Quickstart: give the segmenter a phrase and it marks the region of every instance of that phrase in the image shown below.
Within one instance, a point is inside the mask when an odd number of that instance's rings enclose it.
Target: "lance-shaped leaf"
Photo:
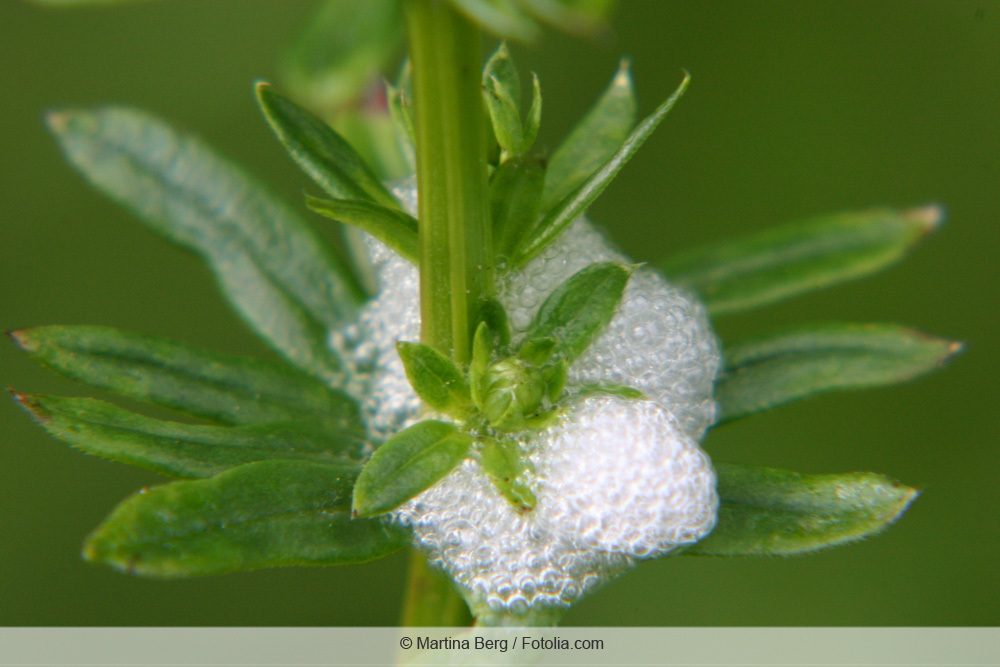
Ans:
[[[564,360],[571,361],[581,354],[612,318],[622,297],[632,271],[628,267],[613,263],[593,264],[575,274],[552,292],[539,309],[528,328],[525,338],[526,344],[541,339],[553,339],[556,344],[554,353],[562,355]]]
[[[685,72],[684,79],[672,95],[659,106],[654,112],[639,123],[615,152],[575,190],[546,212],[527,241],[519,248],[515,258],[515,265],[522,265],[539,253],[555,239],[598,198],[659,125],[687,89],[690,78]]]
[[[549,161],[541,207],[542,211],[548,211],[579,187],[599,168],[612,157],[627,138],[636,121],[636,102],[628,60],[622,60],[618,70],[611,82],[600,98],[554,152]]]
[[[922,208],[907,210],[878,209],[820,217],[800,223],[779,227],[681,254],[660,264],[660,268],[673,281],[698,293],[713,314],[725,314],[765,305],[815,289],[866,276],[897,261],[919,240],[938,227],[943,218],[943,210],[935,205]]]
[[[585,36],[593,36],[607,29],[605,20],[611,8],[615,4],[613,0],[518,0],[527,12],[545,24],[568,33]]]
[[[290,566],[336,565],[369,561],[398,550],[407,543],[407,532],[384,521],[351,519],[350,512],[351,488],[357,468],[351,465],[331,465],[300,461],[266,461],[243,465],[209,479],[178,482],[143,490],[121,503],[88,539],[84,548],[84,557],[129,573],[160,577],[203,575]]]
[[[451,360],[430,346],[418,343],[398,342],[397,348],[409,381],[415,392],[429,405],[436,410],[460,418],[465,416],[471,406],[470,388],[461,372]]]
[[[346,463],[360,459],[364,444],[365,431],[347,429],[331,430],[314,423],[296,421],[238,426],[195,425],[149,418],[99,400],[36,395],[13,392],[14,398],[54,437],[84,452],[110,460],[137,466],[174,477],[208,477],[242,464],[269,459],[298,460]]]
[[[893,325],[863,324],[830,324],[803,328],[729,347],[725,349],[726,367],[716,386],[716,398],[721,410],[721,421],[734,419],[824,391],[882,385],[905,381],[937,368],[962,348],[959,343],[932,337],[916,331]]]
[[[296,98],[305,101],[312,109],[337,110],[363,96],[380,71],[398,51],[402,40],[402,19],[399,0],[366,0],[362,2],[347,0],[326,0],[309,19],[283,59],[283,77]]]
[[[369,200],[387,207],[398,207],[398,203],[349,143],[328,125],[308,111],[277,92],[267,83],[259,82],[256,88],[259,103],[266,119],[281,142],[300,168],[331,196],[342,199]]]
[[[354,488],[353,511],[359,516],[373,516],[390,511],[423,491],[445,476],[465,458],[473,439],[451,423],[429,420],[414,425],[396,434],[377,449],[360,474]]]
[[[35,359],[72,378],[130,398],[165,406],[194,415],[228,423],[256,423],[300,419],[321,421],[333,428],[361,428],[360,414],[353,400],[318,381],[283,365],[205,351],[168,340],[97,326],[46,326],[9,332],[12,339]]]
[[[362,229],[414,264],[419,261],[417,222],[412,216],[396,208],[388,208],[371,202],[358,200],[331,200],[306,195],[306,201],[310,209],[328,218]]]
[[[719,493],[721,504],[716,527],[708,537],[686,550],[685,554],[727,556],[762,555],[787,555],[811,551],[857,540],[881,530],[900,516],[917,495],[917,491],[878,474],[862,473],[806,475],[788,471],[720,463],[717,467]]]
[[[415,132],[412,114],[412,93],[410,80],[410,65],[408,60],[402,68],[399,81],[394,85],[386,82],[386,98],[390,117],[395,127],[397,142],[401,154],[410,173],[415,173],[416,166],[415,151]]]
[[[517,511],[528,512],[536,506],[537,498],[524,479],[528,468],[528,463],[519,450],[516,442],[487,438],[483,440],[480,452],[480,464],[497,489]]]
[[[148,225],[171,240],[200,254],[213,270],[226,295],[252,328],[290,361],[327,381],[340,378],[339,363],[326,344],[327,332],[355,313],[359,297],[348,272],[337,264],[304,222],[291,210],[246,175],[193,138],[176,132],[158,119],[135,110],[108,108],[91,111],[66,111],[49,114],[49,124],[70,161],[97,187],[136,213]]]
[[[540,29],[533,19],[521,9],[516,0],[451,0],[451,4],[460,12],[473,22],[485,30],[500,38],[517,40],[529,42],[537,38],[540,33]]]
[[[494,232],[494,250],[498,257],[509,257],[537,221],[546,174],[545,166],[541,160],[528,158],[514,158],[502,162],[492,176],[490,182],[490,193],[491,215]]]

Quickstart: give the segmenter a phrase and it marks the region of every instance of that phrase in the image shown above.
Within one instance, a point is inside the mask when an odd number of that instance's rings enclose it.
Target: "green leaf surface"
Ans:
[[[208,477],[239,465],[268,459],[303,460],[330,463],[356,463],[362,455],[365,435],[363,430],[342,429],[338,431],[324,429],[318,424],[300,421],[236,426],[195,425],[149,418],[99,400],[23,394],[15,392],[14,397],[52,436],[84,452],[110,460],[137,466],[174,477]]]
[[[617,308],[631,274],[631,270],[623,265],[612,263],[601,263],[592,265],[576,273],[552,292],[539,309],[528,328],[525,338],[526,342],[547,338],[555,339],[558,352],[569,363],[582,353],[612,318]]]
[[[537,506],[537,499],[530,487],[525,482],[525,474],[528,470],[528,463],[520,453],[516,442],[489,438],[483,440],[480,452],[480,464],[497,489],[517,511],[526,512]]]
[[[827,324],[801,328],[725,348],[726,368],[716,383],[716,396],[721,412],[720,421],[731,420],[825,391],[883,385],[905,381],[937,368],[962,348],[960,344],[894,325],[866,324]]]
[[[698,293],[714,315],[736,312],[765,305],[815,289],[866,276],[899,260],[911,246],[938,227],[943,218],[943,210],[935,205],[908,210],[877,209],[819,217],[803,222],[774,228],[714,245],[689,251],[660,264],[660,268],[671,280]]]
[[[540,208],[542,191],[545,183],[546,171],[542,160],[530,158],[512,158],[500,164],[493,174],[490,181],[490,192],[491,214],[494,233],[494,249],[497,256],[503,258],[509,257],[537,221]]]
[[[576,388],[574,393],[578,397],[584,397],[598,395],[604,395],[617,397],[632,400],[642,400],[647,397],[642,391],[625,385],[605,383],[606,384],[584,384]]]
[[[585,36],[593,36],[607,30],[605,20],[615,4],[614,0],[518,0],[529,14],[546,24],[567,33]]]
[[[788,471],[729,464],[717,464],[718,488],[721,504],[716,527],[708,537],[686,550],[686,554],[723,556],[786,555],[812,551],[860,539],[881,530],[898,518],[915,498],[919,492],[878,474],[862,473],[806,475]]]
[[[459,368],[451,360],[430,346],[419,343],[398,342],[397,349],[404,366],[406,374],[415,392],[431,407],[441,412],[460,418],[466,415],[471,406],[470,388]]]
[[[412,89],[409,82],[410,74],[410,65],[408,61],[402,67],[400,78],[395,85],[386,82],[386,94],[388,111],[394,125],[397,143],[406,165],[410,174],[415,173],[416,168],[415,145],[415,132],[412,107]]]
[[[274,90],[270,84],[261,81],[256,87],[259,104],[268,123],[295,162],[327,193],[338,199],[369,200],[386,207],[398,208],[399,204],[353,147],[327,124],[305,109]]]
[[[353,510],[359,516],[373,516],[390,511],[428,488],[446,475],[462,461],[469,450],[472,440],[470,436],[459,431],[454,424],[439,421],[427,420],[414,425],[396,434],[377,449],[363,469],[354,488]]]
[[[414,264],[419,263],[419,252],[417,222],[415,218],[396,208],[388,208],[368,201],[354,200],[331,200],[306,195],[306,201],[310,209],[323,216],[361,229],[382,242],[397,253]]]
[[[326,344],[327,332],[354,314],[359,300],[349,273],[335,261],[299,216],[234,166],[220,158],[194,138],[175,131],[160,120],[138,111],[120,108],[105,108],[92,111],[63,111],[48,115],[49,125],[69,159],[94,185],[136,213],[146,224],[169,239],[200,254],[211,267],[228,298],[251,327],[292,363],[328,381],[340,379],[339,362]]]
[[[315,109],[333,112],[362,97],[383,68],[400,49],[402,41],[402,18],[399,0],[325,0],[308,20],[283,59],[282,75],[293,96]]]
[[[495,137],[501,148],[507,155],[518,155],[522,153],[525,138],[518,105],[510,96],[510,91],[503,87],[495,77],[489,77],[484,84],[486,104],[490,117]]]
[[[546,212],[526,244],[522,245],[515,259],[515,265],[522,265],[539,253],[555,239],[598,198],[659,125],[687,89],[691,77],[686,74],[673,94],[650,115],[640,122],[613,154],[577,188]]]
[[[237,424],[270,422],[297,419],[327,422],[332,429],[361,428],[361,419],[356,405],[352,399],[316,380],[286,366],[205,351],[172,341],[99,326],[45,326],[11,332],[13,340],[35,359],[72,378],[132,399],[149,402],[221,422]]]
[[[527,42],[535,40],[540,35],[540,29],[533,19],[523,11],[515,0],[450,0],[452,5],[467,18],[484,30],[500,38],[517,40]]]
[[[541,209],[547,212],[578,188],[598,169],[610,159],[626,140],[636,121],[637,105],[628,60],[623,60],[611,82],[600,98],[553,153],[549,161]]]
[[[128,573],[159,577],[174,577],[216,574],[276,567],[333,565],[363,562],[379,558],[403,547],[409,539],[405,531],[384,521],[351,519],[350,500],[356,466],[330,465],[299,461],[265,461],[240,466],[209,479],[178,482],[143,490],[121,503],[87,540],[83,554],[89,561],[107,564]]]

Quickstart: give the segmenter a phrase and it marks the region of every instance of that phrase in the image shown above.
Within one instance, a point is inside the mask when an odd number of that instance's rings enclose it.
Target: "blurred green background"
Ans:
[[[648,111],[677,84],[682,66],[694,75],[689,94],[591,212],[638,260],[653,260],[680,248],[823,212],[861,207],[942,202],[950,221],[902,264],[873,278],[718,322],[723,339],[732,340],[799,322],[831,320],[894,321],[967,342],[966,352],[948,369],[904,386],[820,397],[712,432],[706,444],[714,458],[815,472],[874,469],[924,489],[905,519],[875,539],[806,557],[741,560],[678,558],[646,563],[574,608],[566,620],[573,625],[992,625],[1000,624],[1000,442],[997,254],[1000,222],[1000,2],[690,2],[622,0],[614,22],[615,39],[597,45],[549,33],[543,45],[516,51],[522,65],[538,71],[546,94],[542,142],[553,146],[612,75],[620,53],[632,56],[642,111]],[[147,108],[195,132],[266,180],[294,203],[308,186],[262,123],[250,92],[253,79],[275,77],[278,56],[314,5],[297,0],[168,0],[126,6],[55,11],[6,0],[0,4],[0,211],[0,328],[57,323],[108,324],[233,352],[268,354],[228,309],[197,259],[168,245],[87,186],[63,161],[40,121],[45,108],[115,102]],[[80,542],[115,503],[157,476],[82,456],[42,434],[9,400],[0,403],[0,625],[391,625],[397,621],[406,559],[401,555],[357,568],[266,572],[170,583],[132,578],[81,562]],[[84,395],[90,391],[34,366],[10,344],[0,346],[1,382],[29,391]],[[318,219],[317,226],[333,240],[332,227]]]

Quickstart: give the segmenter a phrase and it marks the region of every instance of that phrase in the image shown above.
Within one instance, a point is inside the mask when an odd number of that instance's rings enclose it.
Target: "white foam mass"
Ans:
[[[619,308],[609,325],[570,369],[567,395],[584,383],[620,383],[642,390],[648,401],[597,395],[572,401],[557,422],[544,431],[525,434],[520,445],[535,469],[531,482],[539,501],[534,510],[521,514],[497,492],[472,456],[434,486],[396,510],[393,518],[413,527],[415,542],[462,587],[474,603],[520,612],[539,604],[567,605],[638,558],[658,556],[703,537],[713,526],[717,507],[714,475],[709,460],[696,444],[715,417],[712,387],[720,362],[719,348],[701,303],[648,268],[634,271]],[[419,298],[417,268],[371,238],[367,246],[380,289],[354,325],[331,333],[331,343],[361,379],[357,390],[373,441],[380,441],[418,419],[422,404],[408,383],[394,344],[419,338]],[[498,279],[498,295],[508,312],[515,341],[523,334],[542,301],[560,284],[592,262],[628,261],[582,218],[522,270]],[[411,182],[393,190],[411,210],[415,209],[415,192]]]

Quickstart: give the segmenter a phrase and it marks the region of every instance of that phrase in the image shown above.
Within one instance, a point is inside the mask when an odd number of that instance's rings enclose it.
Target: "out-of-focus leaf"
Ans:
[[[483,441],[480,453],[480,462],[484,472],[488,475],[497,489],[512,505],[515,509],[521,512],[529,511],[537,505],[537,499],[530,487],[526,484],[524,475],[528,468],[528,464],[517,448],[516,442],[498,440],[489,437]]]
[[[575,389],[575,395],[579,397],[584,397],[598,395],[604,395],[617,397],[632,400],[642,400],[646,398],[645,394],[639,390],[625,385],[617,384],[584,384]]]
[[[599,168],[612,157],[627,138],[636,121],[636,101],[628,61],[623,59],[614,77],[600,98],[554,152],[549,160],[541,209],[547,212],[579,187]]]
[[[368,201],[358,200],[330,200],[307,195],[306,201],[311,210],[333,220],[362,229],[414,264],[419,262],[419,252],[417,222],[413,217],[397,208],[388,208]]]
[[[537,38],[540,33],[539,25],[521,8],[516,0],[451,0],[452,5],[469,19],[488,32],[500,38],[530,42]]]
[[[395,84],[386,83],[386,96],[389,115],[394,124],[397,143],[407,169],[408,175],[416,172],[415,145],[415,131],[413,121],[412,97],[411,66],[408,59],[401,68],[400,75]]]
[[[592,265],[576,273],[552,292],[539,309],[528,328],[525,337],[526,343],[541,339],[553,339],[556,343],[556,352],[570,362],[582,353],[611,319],[620,302],[631,273],[630,268],[614,263],[603,263]]]
[[[524,244],[519,248],[514,261],[516,265],[522,265],[539,253],[560,235],[570,223],[585,212],[592,202],[598,198],[659,125],[687,89],[691,77],[686,74],[675,92],[649,116],[639,123],[613,155],[608,159],[575,190],[546,212]]]
[[[935,205],[922,208],[907,210],[878,209],[819,217],[800,223],[778,227],[751,235],[683,253],[660,264],[661,269],[672,281],[696,291],[714,315],[735,312],[765,305],[812,290],[868,275],[900,259],[910,247],[937,227],[943,218],[943,210]]]
[[[93,111],[62,111],[48,115],[49,124],[69,159],[94,185],[133,211],[154,230],[201,255],[213,270],[226,295],[251,327],[291,362],[328,381],[341,379],[339,363],[326,342],[328,332],[355,313],[359,298],[348,270],[338,265],[305,223],[291,210],[246,175],[193,138],[176,132],[158,119],[135,110],[106,108]]]
[[[605,20],[614,4],[614,0],[517,0],[527,12],[545,24],[568,33],[589,36],[599,33],[607,28]]]
[[[43,6],[49,6],[57,8],[70,8],[103,5],[126,4],[140,2],[147,2],[150,0],[27,0],[32,3]]]
[[[408,379],[415,392],[429,405],[436,410],[460,418],[466,415],[471,406],[470,388],[465,378],[453,361],[430,346],[419,343],[399,342],[397,348]]]
[[[399,0],[326,0],[308,20],[305,27],[283,59],[283,78],[294,96],[311,108],[323,112],[333,112],[361,97],[400,48],[402,41],[402,18]]]
[[[337,114],[332,126],[356,151],[382,182],[391,182],[410,176],[414,169],[399,140],[395,123],[389,113],[385,111],[364,108],[347,110]]]
[[[15,392],[14,397],[51,435],[87,453],[118,462],[137,466],[175,477],[208,477],[243,464],[269,459],[306,460],[329,463],[357,461],[362,454],[365,434],[363,430],[326,430],[319,425],[300,421],[236,426],[195,425],[149,418],[95,399],[31,395]]]
[[[360,427],[361,419],[354,400],[318,381],[283,365],[208,352],[171,341],[98,326],[45,326],[10,332],[14,341],[34,358],[72,378],[133,399],[150,402],[221,422],[240,424],[292,420],[323,421],[333,429]]]
[[[359,516],[372,516],[387,512],[422,492],[446,475],[462,461],[468,451],[472,441],[470,436],[459,431],[455,425],[439,421],[428,420],[416,424],[394,435],[378,448],[363,469],[354,488],[353,510]]]
[[[863,324],[831,324],[811,326],[725,348],[726,368],[716,384],[716,398],[721,410],[721,421],[734,419],[824,391],[882,385],[905,381],[939,367],[962,347],[959,343],[932,337],[916,331],[893,325]]]
[[[338,565],[379,559],[407,544],[406,531],[384,521],[351,519],[350,512],[351,489],[357,469],[354,465],[331,465],[300,461],[266,461],[243,465],[208,479],[176,482],[141,491],[120,504],[86,541],[84,557],[129,573],[160,577],[204,575],[288,566]]]
[[[279,139],[296,163],[327,193],[339,199],[370,200],[387,207],[398,207],[397,201],[348,142],[323,121],[286,97],[274,91],[270,84],[259,82],[256,88],[259,103],[266,119]]]
[[[884,528],[902,514],[917,495],[917,491],[874,473],[806,475],[788,471],[720,463],[717,468],[721,504],[716,527],[708,537],[686,550],[685,554],[727,556],[762,555],[787,555],[812,551],[860,539]]]
[[[490,183],[491,214],[494,233],[494,249],[497,257],[508,257],[537,220],[546,173],[543,160],[529,158],[514,158],[502,162],[492,175]]]

